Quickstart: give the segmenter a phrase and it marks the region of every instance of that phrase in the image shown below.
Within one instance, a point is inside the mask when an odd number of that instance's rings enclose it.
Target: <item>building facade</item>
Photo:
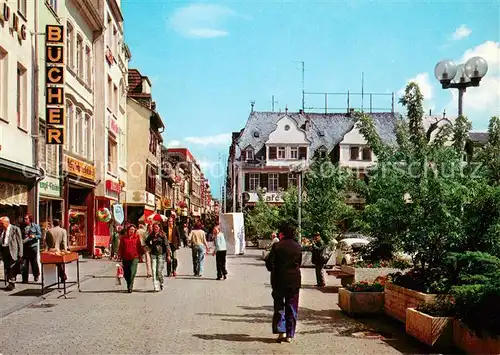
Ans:
[[[135,223],[144,219],[161,208],[162,185],[161,176],[161,144],[163,140],[161,134],[165,128],[160,116],[156,110],[156,103],[152,100],[151,89],[151,83],[147,76],[143,76],[137,69],[129,69],[128,78],[129,85],[127,101],[127,172],[128,176],[126,196],[127,212],[127,219]]]
[[[34,84],[35,68],[32,50],[36,36],[30,34],[36,32],[36,2],[24,0],[16,1],[2,1],[0,3],[0,215],[8,216],[13,223],[17,224],[21,216],[27,212],[36,215],[38,211],[37,192],[37,183],[42,173],[36,166],[36,142],[37,124],[34,114],[35,104],[31,89]]]
[[[124,23],[119,0],[99,0],[99,6],[100,16],[104,24],[103,34],[94,43],[95,61],[96,95],[100,103],[96,108],[96,117],[100,118],[96,125],[95,134],[96,158],[96,178],[98,182],[96,189],[95,205],[97,210],[110,209],[116,204],[121,205],[125,212],[127,176],[127,96],[128,74],[128,63],[131,57],[128,48],[124,42]],[[110,232],[108,224],[100,221],[95,217],[96,228],[95,232],[96,246],[105,247],[109,245],[110,237]]]
[[[374,164],[376,160],[366,142],[355,126],[355,118],[350,114],[319,114],[300,111],[297,113],[251,112],[244,130],[234,133],[229,155],[226,189],[226,197],[231,203],[236,202],[233,211],[239,211],[243,208],[253,206],[258,200],[258,190],[264,190],[264,201],[274,204],[283,204],[282,192],[287,190],[289,186],[298,184],[299,170],[306,171],[314,158],[327,157],[341,166],[355,171],[360,178],[364,177],[367,168]],[[389,143],[394,141],[397,114],[389,113],[371,113],[377,130],[384,140]],[[353,195],[352,204],[358,203]]]

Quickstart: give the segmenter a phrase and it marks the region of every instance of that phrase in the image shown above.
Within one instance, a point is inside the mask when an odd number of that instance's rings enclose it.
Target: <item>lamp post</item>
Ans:
[[[306,163],[301,163],[297,165],[290,166],[290,171],[299,173],[297,187],[298,185],[298,232],[299,242],[301,239],[301,232],[302,232],[301,228],[302,222],[302,195],[303,175],[303,171],[307,168],[305,164]]]
[[[458,101],[458,115],[461,116],[463,112],[463,95],[468,87],[478,87],[481,80],[486,74],[488,70],[488,65],[485,59],[481,57],[473,57],[464,64],[456,65],[452,60],[443,60],[436,64],[434,71],[435,77],[442,85],[442,89],[458,89],[459,94]]]

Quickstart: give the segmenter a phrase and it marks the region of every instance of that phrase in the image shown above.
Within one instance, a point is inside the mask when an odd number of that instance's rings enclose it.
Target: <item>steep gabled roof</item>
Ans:
[[[485,145],[488,141],[488,136],[489,138],[488,132],[470,132],[469,135],[469,139],[473,142]]]
[[[297,113],[257,112],[255,111],[250,114],[245,127],[239,138],[236,141],[241,149],[250,145],[258,152],[269,138],[269,135],[276,129],[278,121],[286,115],[291,118],[297,123],[298,127],[303,127],[308,120],[310,124],[309,128],[306,132],[306,137],[311,143],[310,147],[312,152],[316,151],[319,147],[324,146],[330,152],[342,140],[346,133],[350,132],[353,128],[355,124],[355,118],[348,114],[336,113],[327,114],[309,113]],[[371,113],[370,115],[373,119],[377,130],[383,141],[389,144],[394,144],[396,140],[395,135],[396,123],[401,117],[398,113],[385,112],[383,113]],[[254,132],[258,132],[258,137],[255,136]]]

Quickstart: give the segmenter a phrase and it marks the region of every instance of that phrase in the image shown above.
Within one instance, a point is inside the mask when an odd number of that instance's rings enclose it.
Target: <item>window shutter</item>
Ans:
[[[299,147],[299,159],[302,160],[306,159],[307,157],[307,147]]]
[[[284,174],[279,174],[279,188],[286,190],[288,189],[288,174],[286,173]]]
[[[260,188],[268,188],[268,174],[260,174]]]
[[[249,173],[245,173],[245,180],[244,185],[245,183],[245,190],[243,191],[248,191],[250,190],[249,186],[250,182],[250,175]]]
[[[277,159],[277,147],[269,147],[269,159]]]

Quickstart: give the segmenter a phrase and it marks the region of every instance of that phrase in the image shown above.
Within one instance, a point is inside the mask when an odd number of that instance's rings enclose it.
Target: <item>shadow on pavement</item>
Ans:
[[[214,278],[203,277],[189,276],[179,276],[179,275],[175,278],[178,279],[195,280],[213,281],[218,281]]]
[[[270,338],[256,337],[252,337],[247,334],[214,334],[210,335],[202,334],[195,334],[192,336],[205,340],[219,340],[233,342],[254,342],[271,343],[275,343],[276,341]]]
[[[435,353],[435,351],[406,334],[404,326],[383,315],[373,318],[351,318],[338,309],[317,310],[301,307],[299,307],[298,318],[300,322],[306,327],[300,334],[322,334],[327,333],[333,336],[372,339],[381,340],[393,348],[405,354],[428,354]],[[238,306],[242,309],[251,313],[243,314],[228,314],[206,313],[198,313],[198,315],[205,315],[213,317],[221,317],[221,320],[228,322],[245,323],[271,323],[272,318],[273,306],[267,306],[254,307],[244,306]],[[450,354],[458,352],[453,348],[450,352],[443,352]]]
[[[81,290],[80,293],[89,293],[98,294],[115,293],[127,293],[127,290]]]
[[[31,288],[22,290],[17,292],[14,290],[9,294],[7,295],[12,296],[32,297],[36,297],[41,296],[41,285],[40,287],[35,289]]]

